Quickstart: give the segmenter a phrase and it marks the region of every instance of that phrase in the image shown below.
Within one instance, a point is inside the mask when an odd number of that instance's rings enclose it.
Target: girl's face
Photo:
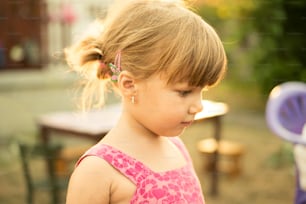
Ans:
[[[171,85],[167,84],[165,79],[161,78],[159,75],[155,75],[137,84],[136,104],[132,104],[133,108],[133,116],[140,126],[152,133],[159,136],[179,136],[184,130],[187,127],[194,121],[195,114],[201,111],[203,107],[202,106],[201,99],[202,87],[191,87],[186,83],[179,83]]]

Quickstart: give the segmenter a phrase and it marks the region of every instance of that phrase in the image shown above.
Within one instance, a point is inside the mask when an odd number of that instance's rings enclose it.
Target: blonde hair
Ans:
[[[100,21],[101,30],[97,35],[84,38],[75,44],[65,50],[66,58],[69,65],[75,70],[81,73],[87,79],[83,93],[84,100],[82,104],[86,106],[96,102],[103,105],[104,99],[103,95],[108,87],[109,77],[112,74],[108,66],[103,70],[99,69],[101,61],[106,64],[113,63],[117,53],[121,53],[121,68],[130,72],[138,79],[143,80],[155,74],[165,74],[168,78],[168,83],[185,82],[192,86],[212,86],[222,79],[226,69],[226,55],[221,41],[212,27],[180,1],[144,0],[135,0],[133,1],[127,1],[126,5],[114,6],[109,9],[109,14],[104,22]]]

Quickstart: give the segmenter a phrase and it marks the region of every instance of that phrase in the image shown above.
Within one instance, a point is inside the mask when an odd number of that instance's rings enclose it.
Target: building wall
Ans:
[[[9,0],[1,0],[0,5],[0,70],[19,68],[40,67],[43,62],[44,54],[43,50],[45,50],[41,33],[45,30],[43,26],[46,22],[45,14],[46,10],[45,4],[43,4],[43,0],[17,0],[13,1]]]
[[[52,63],[57,63],[61,61],[58,58],[54,57],[61,53],[64,47],[68,46],[77,36],[84,32],[92,21],[98,16],[105,14],[107,7],[113,1],[109,0],[21,0],[0,0],[0,7],[0,39],[0,71],[7,70],[22,69],[26,70],[36,68],[43,68]]]
[[[68,45],[76,39],[80,35],[85,31],[88,30],[89,25],[93,22],[96,17],[105,15],[106,10],[108,6],[112,1],[112,0],[69,0],[64,1],[60,0],[47,0],[48,10],[49,15],[50,19],[48,26],[48,48],[49,62],[54,63],[60,62],[59,60],[53,57],[61,53],[64,47]]]

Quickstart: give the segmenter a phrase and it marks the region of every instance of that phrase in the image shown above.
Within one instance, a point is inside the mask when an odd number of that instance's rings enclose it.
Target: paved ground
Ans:
[[[211,136],[211,126],[195,124],[186,131],[182,137],[191,153],[198,174],[202,183],[205,196],[208,204],[269,204],[273,203],[284,204],[292,203],[294,188],[294,171],[291,153],[291,146],[282,141],[271,133],[266,126],[262,106],[263,102],[257,103],[258,96],[253,89],[246,87],[246,91],[242,93],[235,87],[224,85],[214,89],[209,93],[204,93],[204,97],[225,101],[230,105],[230,112],[224,119],[223,137],[242,144],[246,147],[246,152],[242,159],[243,171],[241,175],[237,177],[220,176],[220,193],[219,197],[213,197],[209,194],[210,188],[210,175],[203,170],[203,158],[196,149],[196,145],[199,140]],[[12,139],[35,141],[37,132],[35,122],[35,118],[39,115],[47,112],[63,110],[72,110],[76,108],[73,98],[73,89],[75,82],[75,75],[67,73],[63,66],[54,66],[43,71],[17,72],[0,72],[0,113],[1,117],[0,123],[0,203],[11,204],[23,203],[25,190],[20,167],[15,150],[9,145]],[[41,199],[46,199],[43,195]]]

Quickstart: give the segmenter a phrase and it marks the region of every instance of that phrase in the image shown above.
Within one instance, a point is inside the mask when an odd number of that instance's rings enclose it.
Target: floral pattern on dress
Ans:
[[[205,204],[199,181],[193,169],[192,162],[183,144],[179,138],[171,138],[171,140],[181,150],[187,161],[186,165],[178,169],[161,172],[155,172],[147,167],[143,163],[108,145],[102,144],[97,144],[86,152],[79,161],[80,162],[84,157],[93,155],[102,158],[129,179],[136,185],[136,190],[130,202],[132,204]]]

